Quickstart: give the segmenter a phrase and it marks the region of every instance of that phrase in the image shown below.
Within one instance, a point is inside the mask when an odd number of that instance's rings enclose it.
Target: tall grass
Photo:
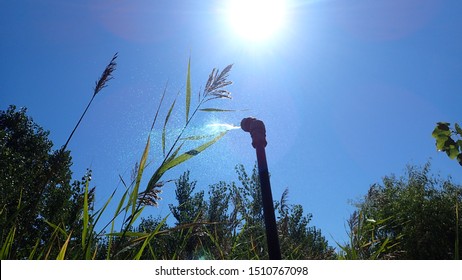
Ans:
[[[151,136],[155,126],[161,105],[159,106],[155,114],[154,118],[139,165],[135,182],[129,193],[124,196],[125,206],[121,207],[123,203],[119,203],[120,213],[124,210],[128,217],[124,222],[124,228],[118,233],[111,232],[110,235],[120,237],[115,245],[116,251],[120,250],[124,239],[129,235],[133,236],[137,235],[136,242],[145,241],[153,237],[153,234],[145,235],[140,235],[129,231],[140,216],[145,206],[156,205],[162,187],[166,182],[160,180],[165,172],[183,163],[202,152],[222,138],[227,132],[227,130],[223,131],[210,140],[196,147],[195,149],[189,150],[180,154],[182,147],[188,139],[183,139],[184,134],[197,112],[202,109],[204,104],[214,99],[221,98],[231,98],[231,93],[224,88],[233,83],[227,80],[232,65],[227,66],[222,72],[213,69],[211,73],[197,105],[190,115],[191,99],[191,58],[188,62],[186,80],[185,105],[185,124],[175,138],[168,151],[169,152],[165,152],[166,143],[165,142],[166,128],[173,110],[176,103],[176,98],[172,103],[165,117],[162,132],[162,140],[161,145],[164,158],[150,179],[144,191],[139,191],[141,180],[144,173],[150,146]],[[165,89],[160,102],[164,99],[166,91]],[[140,250],[144,250],[145,246],[142,246]],[[114,218],[120,214],[118,212]]]
[[[168,90],[168,84],[166,85],[154,116],[152,124],[134,176],[129,184],[120,178],[125,189],[120,198],[113,208],[114,212],[110,220],[104,222],[100,219],[108,210],[112,204],[117,190],[114,191],[99,210],[93,212],[90,197],[90,190],[91,172],[85,175],[82,182],[84,187],[83,194],[83,202],[80,220],[82,226],[79,232],[62,224],[53,224],[48,221],[44,221],[54,230],[50,240],[38,240],[35,247],[31,248],[30,259],[95,259],[103,248],[99,248],[101,238],[107,240],[104,254],[107,259],[127,258],[140,259],[146,249],[155,258],[155,249],[151,247],[151,240],[159,235],[169,233],[162,229],[166,222],[168,216],[163,219],[152,232],[146,233],[132,231],[135,225],[146,207],[157,205],[163,185],[169,181],[162,180],[163,176],[167,171],[180,165],[199,154],[221,139],[227,133],[227,129],[213,136],[196,135],[191,137],[183,137],[187,131],[198,111],[211,112],[222,112],[231,111],[218,108],[203,108],[204,105],[215,99],[223,98],[230,99],[232,94],[226,88],[233,83],[227,79],[232,65],[225,67],[223,71],[213,69],[195,106],[192,105],[191,59],[189,59],[186,74],[185,109],[184,108],[185,122],[177,134],[173,137],[174,140],[169,147],[166,142],[170,118],[175,112],[176,100],[180,94],[175,99],[169,106],[160,130],[155,130],[163,103]],[[96,81],[94,90],[91,98],[60,152],[64,152],[95,98],[113,77],[116,66],[117,52],[104,70],[100,78]],[[151,147],[151,135],[158,132],[161,136],[161,146],[163,157],[149,180],[145,188],[141,191]],[[7,259],[15,236],[16,229],[14,225],[0,247],[0,259]],[[186,244],[193,228],[202,223],[198,221],[191,224],[168,229],[168,231],[183,231],[182,238],[178,244]],[[202,143],[198,144],[196,148],[184,151],[182,146],[189,141],[198,141],[202,139],[207,139]]]
[[[118,56],[118,53],[115,53],[109,64],[106,67],[100,77],[95,83],[95,87],[93,91],[93,94],[90,100],[82,114],[80,118],[73,129],[64,145],[63,145],[61,149],[62,151],[66,150],[68,144],[72,138],[91,105],[95,97],[100,93],[103,88],[107,87],[107,83],[114,78],[113,77],[112,75],[115,70],[117,65],[116,60]]]
[[[460,260],[460,254],[459,250],[460,246],[459,239],[459,231],[460,227],[459,222],[459,192],[456,192],[455,199],[455,231],[454,258],[456,260]]]
[[[167,225],[168,215],[158,220],[154,226],[140,230],[143,220],[143,211],[150,206],[157,206],[164,185],[170,182],[164,176],[171,168],[176,168],[206,150],[225,136],[231,127],[223,126],[224,131],[211,135],[191,135],[190,128],[197,114],[215,112],[234,112],[231,110],[209,106],[216,99],[231,99],[231,93],[226,89],[232,83],[227,79],[233,65],[229,65],[221,71],[217,69],[212,70],[202,90],[198,92],[198,99],[192,98],[191,59],[188,59],[185,91],[175,93],[171,104],[164,105],[169,89],[166,83],[157,108],[153,113],[153,120],[138,162],[129,182],[119,176],[123,189],[119,199],[115,199],[118,189],[114,190],[101,207],[94,212],[94,188],[91,188],[91,169],[81,180],[81,207],[78,226],[72,226],[58,222],[44,221],[50,230],[50,236],[46,238],[38,237],[27,259],[55,259],[59,260],[74,259],[157,259],[161,258],[182,259],[186,258],[251,259],[266,259],[265,238],[259,213],[259,186],[256,179],[256,166],[251,177],[247,176],[242,167],[239,177],[245,181],[243,187],[230,186],[226,189],[217,189],[216,192],[226,196],[216,196],[217,202],[226,199],[226,216],[212,216],[203,209],[186,221],[172,227]],[[116,67],[116,53],[97,82],[91,98],[89,102],[60,152],[65,152],[68,144],[84,118],[94,99],[109,82]],[[0,258],[5,259],[9,258],[17,228],[12,227],[7,236],[3,238],[0,248]],[[159,147],[162,158],[154,162],[148,162],[153,140],[153,134],[160,135]],[[170,130],[171,121],[176,113],[184,114],[184,122],[181,127]],[[164,241],[171,242],[173,238],[173,244],[165,251],[155,247]],[[183,111],[178,111],[178,98],[184,98],[185,107]],[[148,175],[146,170],[149,165],[155,165],[154,172]],[[234,206],[234,210],[227,212],[228,199]],[[281,200],[282,205],[286,205],[286,191]],[[304,224],[297,220],[292,222],[305,228]],[[196,148],[190,149],[184,148],[191,145]],[[165,115],[160,114],[165,106]],[[106,221],[101,217],[110,217]],[[288,206],[281,206],[284,210]]]
[[[340,250],[338,258],[342,260],[375,260],[392,258],[393,256],[387,255],[391,249],[399,244],[402,235],[395,238],[391,238],[388,236],[384,237],[380,237],[380,230],[388,225],[392,219],[392,217],[385,219],[377,220],[370,218],[366,218],[363,212],[355,212],[349,221],[350,232],[349,235],[349,243],[345,245],[337,244]]]
[[[0,249],[0,259],[8,259],[10,254],[11,249],[13,244],[17,228],[15,224],[13,224],[13,225],[10,229],[7,236],[6,236],[5,240],[2,240],[2,245]],[[16,215],[21,207],[22,197],[23,190],[21,188],[18,204],[16,208],[16,212],[15,215]],[[4,209],[0,210],[0,215],[3,213]],[[13,217],[9,218],[13,220],[15,218],[13,214]]]

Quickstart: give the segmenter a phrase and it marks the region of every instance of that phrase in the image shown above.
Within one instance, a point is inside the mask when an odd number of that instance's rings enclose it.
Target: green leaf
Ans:
[[[86,238],[86,237],[88,230],[89,215],[88,208],[88,195],[89,189],[88,191],[89,186],[89,182],[88,177],[85,181],[84,201],[83,210],[83,222],[82,241],[82,248],[85,248]]]
[[[136,211],[134,215],[132,215],[126,219],[126,221],[130,221],[129,222],[126,227],[127,229],[131,227],[133,224],[139,217],[145,208],[143,207],[142,207]]]
[[[116,192],[117,189],[115,189],[109,198],[105,203],[104,206],[93,215],[92,216],[92,222],[89,228],[90,237],[89,239],[90,241],[95,233],[94,230],[95,225],[97,224],[105,210],[114,196]],[[90,259],[91,248],[90,243],[88,243],[83,247],[86,255],[86,259]],[[109,249],[111,245],[110,245],[112,240],[110,240],[108,244],[108,249]],[[100,231],[102,232],[105,228],[105,227]],[[94,254],[96,254],[96,249]]]
[[[221,109],[213,108],[206,108],[202,109],[198,109],[201,111],[208,112],[236,112],[236,110]]]
[[[148,192],[152,190],[156,185],[158,181],[161,177],[164,174],[160,174],[160,166],[155,172],[148,183],[145,192]],[[184,144],[184,141],[169,157],[169,158],[165,160],[162,166],[169,163],[170,162],[175,158]]]
[[[184,162],[203,151],[222,138],[228,131],[224,131],[217,136],[213,139],[196,148],[184,153],[179,156],[174,158],[170,157],[171,159],[166,161],[165,163],[158,168],[149,181],[147,189],[148,189],[154,186],[166,171]]]
[[[101,209],[97,211],[97,213],[92,217],[97,217],[94,220],[93,224],[96,225],[99,220],[107,207],[111,201],[115,194],[117,189],[116,188],[107,200]]]
[[[445,142],[442,151],[445,151],[450,158],[453,159],[458,155],[459,151],[457,143],[451,138],[449,137]]]
[[[200,140],[212,137],[215,135],[197,135],[195,136],[191,136],[183,138],[180,139],[182,140]]]
[[[462,151],[462,140],[459,140],[456,142],[460,150]]]
[[[121,210],[123,205],[124,205],[128,192],[129,194],[129,189],[126,189],[126,190],[123,195],[121,199],[120,200],[115,212],[114,213],[114,218],[115,218],[119,215],[120,211]],[[114,224],[114,221],[113,222]]]
[[[33,260],[36,252],[41,240],[39,239],[37,239],[37,241],[34,246],[32,250],[27,259],[29,260]]]
[[[184,144],[184,143],[185,142],[181,143],[179,147],[173,152],[165,162],[166,163],[167,163],[174,159],[177,155]]]
[[[129,189],[127,188],[119,202],[118,207],[117,206],[115,213],[114,211],[114,216],[112,220],[111,225],[110,233],[113,233],[114,231],[116,217],[120,214],[120,210],[122,209],[123,203],[124,205],[128,192],[129,194]],[[106,257],[109,261],[112,245],[112,243],[113,239],[109,238],[108,246],[107,249],[107,253]],[[129,208],[129,203],[125,208],[125,211],[127,211],[128,206]],[[123,184],[125,185],[125,183],[123,181],[122,177],[120,177],[122,181]],[[114,194],[116,193],[114,191],[111,197],[111,199]],[[109,200],[105,203],[107,204],[109,201]]]
[[[167,215],[157,226],[152,233],[151,232],[144,241],[140,249],[134,258],[135,260],[139,260],[140,259],[145,248],[156,235],[157,235],[161,228],[166,222],[169,215]]]
[[[445,145],[446,141],[450,138],[447,136],[440,136],[436,137],[436,142],[437,150],[440,151],[445,151]]]
[[[371,259],[378,260],[380,255],[386,251],[387,246],[390,241],[390,239],[388,236],[383,242],[379,248],[372,254]]]
[[[149,234],[142,232],[132,232],[128,231],[126,232],[117,232],[105,234],[105,236],[110,237],[127,237],[142,238],[148,236]]]
[[[162,140],[162,149],[164,157],[165,157],[165,145],[166,131],[166,127],[170,117],[172,111],[174,107],[176,102],[176,97],[170,108],[165,119],[164,126],[163,125]]]
[[[0,252],[0,259],[4,260],[7,259],[11,250],[12,245],[14,241],[16,231],[16,227],[14,225],[10,230],[6,238],[3,242]]]
[[[223,137],[227,132],[227,131],[220,133],[218,136],[202,145],[179,156],[169,162],[163,166],[161,168],[162,173],[182,163],[203,151],[209,147]]]
[[[458,149],[454,146],[451,145],[447,152],[448,156],[452,159],[455,159],[459,154],[459,153]]]
[[[67,235],[66,231],[59,226],[52,223],[47,220],[44,220],[45,224],[46,223],[51,227],[57,232],[59,232],[64,235]]]
[[[437,128],[441,130],[449,130],[450,123],[444,122],[438,122],[437,124]]]
[[[449,137],[451,135],[451,131],[450,131],[448,126],[444,125],[439,125],[433,130],[432,135],[435,138],[439,138],[437,137],[444,136]]]
[[[462,129],[457,122],[456,124],[455,122],[455,129],[458,135],[459,134],[462,138]]]
[[[455,123],[454,126],[455,130],[450,130],[450,123],[444,122],[438,122],[437,125],[433,131],[432,135],[436,140],[437,151],[445,151],[450,159],[454,159],[457,158],[458,162],[462,167],[462,139],[454,140],[451,136],[458,137],[456,135],[462,136],[462,129],[458,123]]]
[[[59,253],[56,259],[59,260],[64,260],[65,254],[71,237],[72,231],[68,236]]]
[[[130,199],[132,206],[132,215],[134,214],[136,207],[137,197],[138,199],[139,186],[141,181],[142,175],[144,171],[147,158],[149,152],[150,142],[150,136],[148,136],[148,138],[140,163],[137,174],[136,181],[133,191],[131,195]]]
[[[191,58],[189,58],[188,65],[187,75],[186,88],[186,123],[188,122],[189,116],[190,107],[191,99],[191,81],[190,72]]]
[[[165,96],[166,94],[167,88],[168,86],[168,82],[165,86],[162,96],[157,109],[155,115],[153,122],[151,126],[151,131],[150,129],[151,133],[154,128],[155,122],[156,124],[157,117],[159,112]]]

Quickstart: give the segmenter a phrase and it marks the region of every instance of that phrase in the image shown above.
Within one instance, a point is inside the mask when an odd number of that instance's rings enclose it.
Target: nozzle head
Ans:
[[[266,129],[264,123],[260,120],[257,119],[253,117],[247,117],[249,118],[244,118],[241,122],[241,127],[245,132],[249,132],[251,134],[253,147],[255,148],[258,146],[266,147],[267,144],[266,139]]]
[[[256,121],[256,118],[252,117],[250,117],[242,119],[241,124],[240,123],[242,130],[244,130],[246,132],[250,132],[251,130],[251,126],[254,121]]]

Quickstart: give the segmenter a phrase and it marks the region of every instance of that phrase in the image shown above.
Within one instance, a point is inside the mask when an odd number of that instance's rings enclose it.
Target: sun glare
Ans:
[[[276,34],[282,27],[284,23],[286,11],[285,4],[286,0],[230,0],[228,10],[228,18],[230,26],[236,34],[245,39],[253,41],[260,41],[268,39]]]

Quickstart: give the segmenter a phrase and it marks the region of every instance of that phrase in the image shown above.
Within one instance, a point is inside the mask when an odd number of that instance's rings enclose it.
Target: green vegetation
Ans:
[[[437,125],[433,131],[432,134],[436,141],[436,146],[438,151],[446,152],[446,153],[450,159],[456,159],[462,167],[462,129],[458,123],[454,123],[454,129],[450,128],[451,123],[442,122],[438,122]]]
[[[342,257],[349,259],[459,259],[461,248],[458,238],[462,232],[459,215],[462,201],[462,186],[453,184],[449,179],[443,180],[430,174],[430,163],[422,167],[408,166],[405,177],[398,178],[394,175],[384,177],[382,184],[376,184],[372,185],[363,200],[356,204],[357,210],[352,214],[348,223],[350,228],[350,243],[343,247]]]
[[[0,126],[1,146],[1,235],[1,259],[181,259],[202,258],[225,259],[254,259],[267,258],[265,244],[258,179],[255,167],[250,178],[241,165],[237,170],[242,186],[232,183],[221,182],[209,187],[208,200],[203,192],[194,193],[196,182],[190,182],[188,172],[175,181],[177,205],[170,204],[172,215],[177,221],[173,227],[167,224],[167,217],[143,218],[141,214],[146,207],[157,205],[162,187],[166,182],[161,180],[164,173],[197,155],[226,135],[226,130],[215,135],[185,135],[188,127],[197,112],[228,112],[233,111],[219,108],[203,108],[204,104],[219,98],[231,99],[231,93],[225,88],[231,84],[228,77],[232,64],[220,71],[213,69],[199,98],[198,104],[191,110],[191,60],[188,64],[185,95],[186,101],[185,116],[186,122],[168,150],[166,140],[167,126],[176,103],[176,98],[171,104],[163,123],[161,147],[164,157],[142,192],[140,188],[149,153],[151,138],[167,89],[165,89],[154,119],[139,163],[129,185],[121,178],[125,191],[116,206],[112,220],[101,223],[100,218],[112,202],[115,190],[101,209],[94,210],[94,188],[90,188],[91,170],[79,181],[71,182],[71,158],[67,146],[98,93],[106,86],[116,68],[116,53],[97,82],[91,99],[62,148],[52,152],[53,143],[48,139],[48,133],[36,124],[26,114],[26,108],[19,111],[13,106],[1,112]],[[288,249],[285,253],[287,258],[333,258],[333,252],[317,228],[307,227],[311,216],[303,216],[302,206],[288,206],[284,198],[281,207],[281,228],[286,234],[284,241]],[[205,141],[195,148],[181,152],[187,142]],[[316,251],[302,244],[313,244]],[[120,218],[124,219],[121,224],[115,223]]]
[[[131,250],[127,250],[117,255],[117,259],[268,259],[267,253],[261,201],[256,198],[259,192],[258,175],[255,167],[249,177],[243,166],[239,165],[236,169],[238,174],[241,179],[239,183],[228,183],[222,182],[209,186],[207,195],[204,191],[195,192],[196,182],[189,179],[189,172],[185,172],[175,183],[176,204],[169,204],[172,215],[176,222],[171,226],[166,223],[165,218],[157,217],[141,218],[141,223],[130,232],[131,240]],[[280,234],[284,239],[283,254],[285,259],[331,259],[335,257],[333,249],[329,246],[319,230],[314,227],[308,227],[308,223],[311,217],[303,215],[303,208],[299,205],[284,205],[290,212],[283,219],[279,219],[280,227]],[[155,237],[146,242],[138,242],[146,236],[151,235],[155,232]]]
[[[231,99],[231,93],[226,89],[231,83],[228,79],[232,64],[220,71],[213,68],[195,107],[192,100],[191,59],[187,66],[185,100],[185,122],[169,146],[167,142],[168,123],[175,111],[176,99],[171,103],[162,124],[160,145],[163,157],[143,190],[142,181],[148,162],[153,132],[167,91],[166,86],[154,117],[144,150],[129,182],[120,177],[124,190],[119,201],[114,203],[116,189],[100,209],[95,209],[95,188],[91,186],[92,171],[88,170],[81,180],[72,181],[71,158],[67,145],[96,97],[112,78],[116,65],[116,53],[97,82],[91,99],[66,142],[60,149],[53,151],[53,144],[48,138],[49,133],[35,123],[24,108],[17,110],[15,105],[0,113],[0,259],[268,259],[259,182],[256,165],[250,173],[241,165],[236,166],[238,182],[218,182],[196,192],[197,182],[190,179],[189,171],[173,181],[162,180],[165,173],[198,155],[226,135],[226,130],[214,135],[189,135],[188,128],[198,112],[229,112],[233,110],[203,106],[217,98]],[[461,247],[459,240],[462,187],[451,182],[432,176],[428,164],[422,168],[408,167],[406,177],[385,176],[382,184],[373,184],[364,199],[355,204],[357,209],[348,220],[350,241],[346,244],[337,244],[340,249],[338,253],[328,244],[320,229],[310,225],[312,214],[305,214],[302,206],[289,204],[287,188],[275,204],[282,259],[459,259]],[[454,131],[450,131],[449,124],[439,123],[434,132],[438,148],[453,158],[460,157],[461,142],[451,139],[462,133],[457,123]],[[142,216],[147,207],[158,205],[163,185],[175,184],[176,201],[168,201],[170,214],[164,217]],[[109,222],[100,219],[110,208],[113,213]],[[175,219],[174,225],[168,223],[169,219]],[[196,148],[186,149],[189,144]]]
[[[172,215],[176,222],[172,227],[166,223],[168,217],[144,218],[139,215],[144,207],[156,205],[162,184],[157,184],[151,191],[138,194],[134,212],[131,197],[139,178],[141,163],[132,177],[133,184],[127,188],[114,213],[114,218],[124,215],[124,222],[118,232],[115,221],[110,221],[106,227],[107,232],[96,232],[97,225],[112,196],[101,210],[93,210],[94,188],[90,188],[91,170],[80,180],[70,184],[70,159],[68,151],[66,159],[67,165],[57,164],[52,168],[46,168],[36,162],[46,164],[55,153],[62,154],[62,150],[51,153],[52,142],[47,139],[48,133],[33,122],[24,109],[17,111],[13,106],[0,114],[2,137],[1,172],[6,175],[1,177],[2,203],[1,259],[263,259],[267,258],[260,190],[256,165],[249,176],[242,164],[236,167],[239,183],[222,182],[209,186],[207,195],[204,191],[195,192],[196,182],[190,180],[188,171],[174,182],[176,186],[176,202],[169,205]],[[334,251],[327,243],[320,230],[309,226],[311,215],[304,215],[302,206],[287,204],[287,190],[276,204],[279,215],[278,222],[284,259],[331,259],[335,257]],[[45,193],[38,203],[35,199],[42,190],[35,190],[33,186],[41,186],[38,179],[47,181]],[[31,212],[35,202],[39,205],[35,212]],[[17,163],[27,158],[27,163]],[[55,171],[50,176],[46,170]],[[54,183],[60,178],[59,185]],[[137,215],[133,219],[131,213]]]

